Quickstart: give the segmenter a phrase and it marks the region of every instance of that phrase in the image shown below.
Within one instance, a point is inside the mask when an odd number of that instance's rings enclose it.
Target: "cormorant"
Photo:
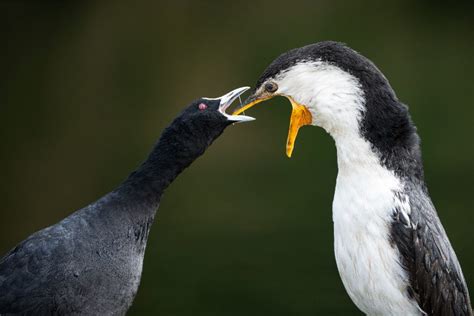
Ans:
[[[286,149],[287,155],[291,156],[298,131],[301,126],[310,125],[322,127],[334,138],[337,150],[338,173],[333,204],[334,244],[337,266],[347,293],[360,310],[369,315],[473,315],[467,287],[460,265],[432,203],[424,179],[419,138],[406,106],[399,101],[394,91],[381,71],[369,60],[345,45],[337,42],[326,41],[291,50],[276,58],[261,75],[252,94],[236,114],[258,103],[278,95],[286,96],[293,106]]]

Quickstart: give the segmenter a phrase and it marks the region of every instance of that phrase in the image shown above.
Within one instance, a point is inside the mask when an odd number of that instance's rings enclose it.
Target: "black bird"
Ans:
[[[31,235],[3,257],[0,262],[0,314],[11,315],[124,315],[131,305],[139,286],[148,234],[163,192],[177,176],[206,150],[217,137],[232,123],[254,120],[249,116],[231,115],[224,113],[230,104],[249,87],[243,87],[232,91],[220,98],[202,98],[193,102],[165,129],[148,157],[136,171],[132,172],[126,180],[114,190],[95,202],[77,211],[60,222]]]
[[[287,155],[291,156],[299,127],[306,125],[321,126],[334,138],[337,150],[338,173],[333,205],[334,243],[337,266],[347,292],[359,309],[370,315],[473,315],[468,290],[458,261],[432,203],[424,180],[419,138],[406,106],[400,102],[386,78],[372,62],[343,44],[329,41],[314,44],[288,51],[274,60],[258,79],[254,92],[236,114],[260,102],[278,95],[286,96],[293,106],[287,143]],[[317,176],[308,172],[305,177]]]

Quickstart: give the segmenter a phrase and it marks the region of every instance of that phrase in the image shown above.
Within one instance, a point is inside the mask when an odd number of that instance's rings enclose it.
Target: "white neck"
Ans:
[[[333,135],[337,150],[338,171],[343,173],[357,170],[363,168],[363,169],[380,168],[382,167],[379,157],[370,144],[370,143],[357,133],[347,133],[343,134]]]
[[[408,283],[408,278],[401,265],[399,252],[390,242],[390,226],[393,211],[395,206],[408,213],[409,205],[406,200],[400,200],[395,193],[403,190],[403,185],[399,178],[390,170],[381,164],[380,159],[368,141],[357,133],[333,134],[337,147],[338,171],[333,207],[334,236],[336,261],[342,280],[349,295],[357,306],[368,315],[391,315],[401,313],[408,315],[419,315],[420,311],[415,301],[408,297],[405,290]]]
[[[420,313],[416,303],[407,296],[406,289],[408,278],[400,263],[398,250],[394,248],[389,239],[394,206],[409,212],[409,204],[394,193],[403,190],[402,181],[391,171],[382,164],[378,153],[362,135],[360,128],[361,119],[366,109],[366,101],[363,89],[358,79],[336,66],[320,61],[299,63],[277,77],[280,94],[291,96],[298,103],[306,105],[313,117],[312,124],[324,128],[334,139],[337,147],[338,173],[333,204],[334,239],[336,260],[340,274],[347,291],[352,299],[361,310],[370,315],[416,315]]]

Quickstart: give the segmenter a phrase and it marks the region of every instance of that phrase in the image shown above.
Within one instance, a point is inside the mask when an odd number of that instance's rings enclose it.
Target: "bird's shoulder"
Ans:
[[[52,289],[60,286],[66,279],[70,278],[69,273],[73,276],[76,262],[74,258],[84,245],[81,229],[85,226],[81,221],[81,216],[76,212],[56,224],[43,229],[34,233],[10,250],[0,261],[0,314],[5,312],[29,310],[35,306],[47,306],[52,297],[51,293],[61,293]]]
[[[391,227],[391,238],[401,254],[401,261],[408,274],[409,281],[408,294],[417,301],[421,309],[430,315],[472,315],[472,310],[466,284],[457,258],[424,185],[409,185],[404,192],[396,193],[397,205],[393,211],[393,221]]]

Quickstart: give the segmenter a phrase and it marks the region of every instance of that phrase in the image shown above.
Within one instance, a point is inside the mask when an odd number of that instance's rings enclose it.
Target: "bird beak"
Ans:
[[[294,147],[295,141],[299,130],[301,126],[307,125],[311,125],[312,121],[312,116],[310,112],[306,106],[300,104],[295,101],[289,96],[284,96],[288,98],[291,103],[292,107],[292,113],[290,118],[290,122],[289,129],[286,146],[286,153],[289,158],[291,158]],[[237,115],[259,103],[272,98],[278,94],[270,95],[263,95],[253,94],[245,101],[243,106],[232,113]]]
[[[218,99],[220,99],[220,104],[218,109],[220,113],[227,117],[228,121],[239,123],[242,122],[246,122],[255,120],[255,118],[243,115],[230,115],[225,112],[228,108],[233,102],[236,99],[242,94],[250,88],[251,87],[241,87],[231,91]]]

